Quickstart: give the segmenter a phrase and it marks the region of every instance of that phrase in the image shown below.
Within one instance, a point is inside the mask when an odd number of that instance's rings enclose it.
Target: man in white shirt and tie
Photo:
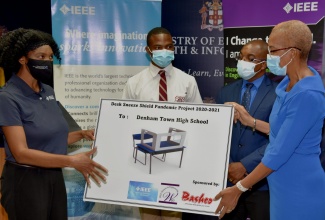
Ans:
[[[185,102],[202,103],[202,101],[195,78],[175,67],[171,63],[174,58],[174,46],[170,32],[162,27],[157,27],[150,31],[147,36],[147,45],[146,50],[151,58],[151,63],[148,67],[132,77],[128,80],[124,90],[122,98],[125,99],[132,99],[148,101],[159,101],[159,87],[161,78],[159,74],[161,70],[165,71],[167,86],[167,102]]]
[[[122,97],[124,99],[129,99],[149,101],[187,102],[198,103],[202,103],[202,101],[195,78],[187,74],[179,69],[174,67],[171,62],[174,60],[174,46],[170,32],[164,28],[160,27],[157,27],[148,32],[147,39],[147,44],[146,51],[151,58],[150,66],[128,79]],[[141,220],[182,220],[182,213],[173,211],[144,208],[140,208]]]

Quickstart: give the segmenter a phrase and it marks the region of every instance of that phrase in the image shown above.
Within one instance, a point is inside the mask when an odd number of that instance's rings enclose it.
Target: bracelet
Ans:
[[[244,192],[248,190],[248,188],[243,187],[240,181],[239,180],[236,184],[237,188],[241,191]]]
[[[253,124],[254,122],[252,129],[253,132],[255,132],[256,128],[256,119],[254,117]]]

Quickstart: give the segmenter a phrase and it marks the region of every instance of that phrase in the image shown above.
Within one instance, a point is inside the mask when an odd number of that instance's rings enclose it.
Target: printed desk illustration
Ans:
[[[144,129],[141,130],[140,138],[141,142],[138,144],[135,143],[134,147],[135,153],[135,164],[138,159],[137,158],[138,151],[144,152],[146,161],[146,154],[150,154],[150,167],[149,172],[151,175],[151,171],[152,155],[163,154],[162,161],[165,163],[166,153],[181,151],[181,156],[180,163],[179,167],[181,167],[182,158],[183,156],[183,152],[185,147],[183,146],[185,137],[187,132],[174,128],[169,128],[169,133],[162,133],[158,134]],[[181,137],[178,139],[173,139],[176,137]],[[134,139],[134,134],[133,137]]]
[[[224,105],[157,102],[110,99],[101,99],[96,132],[96,139],[94,143],[98,150],[93,160],[105,166],[109,171],[106,183],[99,186],[92,181],[91,187],[86,187],[83,200],[112,204],[170,210],[203,214],[213,215],[220,201],[212,201],[218,192],[226,187],[227,169],[233,119],[233,106]]]

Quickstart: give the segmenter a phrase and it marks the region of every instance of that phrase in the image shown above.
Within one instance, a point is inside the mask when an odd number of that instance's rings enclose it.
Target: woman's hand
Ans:
[[[90,130],[81,130],[81,132],[82,138],[88,140],[88,141],[95,140],[94,131],[94,129]]]
[[[68,143],[69,145],[74,143],[83,139],[85,139],[89,141],[91,141],[95,140],[94,131],[94,129],[90,130],[81,130],[70,132],[68,136]]]
[[[234,117],[234,123],[237,123],[238,119],[240,121],[242,125],[251,127],[253,131],[257,130],[268,135],[269,135],[270,131],[270,127],[269,123],[265,121],[259,120],[251,116],[243,106],[235,102],[226,102],[225,104],[231,105],[233,106],[235,110]]]
[[[85,179],[89,187],[90,185],[90,177],[99,185],[101,185],[101,182],[106,182],[106,176],[108,175],[108,171],[106,168],[92,160],[91,157],[97,151],[97,147],[94,147],[93,149],[87,152],[80,153],[72,156],[73,157],[71,166],[80,172],[81,172]]]
[[[235,102],[225,102],[224,104],[228,105],[232,105],[234,108],[234,119],[233,119],[235,124],[236,122],[237,124],[238,119],[239,121],[240,116],[239,112],[236,110],[235,106],[238,105],[240,105]]]
[[[234,210],[238,202],[238,200],[242,192],[236,187],[238,186],[233,186],[225,189],[218,193],[214,199],[215,202],[221,198],[221,200],[215,212],[216,214],[220,213],[219,218],[220,219],[227,213],[229,213]]]
[[[253,127],[254,125],[254,119],[247,111],[244,106],[241,105],[235,102],[227,102],[224,104],[232,105],[234,107],[235,111],[234,118],[234,122],[237,123],[238,119],[244,126],[248,126]]]

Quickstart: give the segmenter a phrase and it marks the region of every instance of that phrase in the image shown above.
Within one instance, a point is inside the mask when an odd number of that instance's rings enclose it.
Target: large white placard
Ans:
[[[97,125],[95,145],[99,149],[93,159],[108,168],[109,172],[107,183],[98,186],[93,182],[91,186],[86,188],[83,200],[96,202],[179,211],[213,215],[220,201],[213,201],[214,196],[226,186],[227,171],[233,119],[233,107],[226,105],[217,105],[161,102],[151,102],[111,99],[101,99]],[[139,150],[134,153],[133,134],[141,134],[141,132],[151,135],[152,141],[143,145],[151,146],[146,155]],[[144,163],[146,157],[145,165],[136,160],[135,157]],[[156,154],[162,152],[166,154]]]

